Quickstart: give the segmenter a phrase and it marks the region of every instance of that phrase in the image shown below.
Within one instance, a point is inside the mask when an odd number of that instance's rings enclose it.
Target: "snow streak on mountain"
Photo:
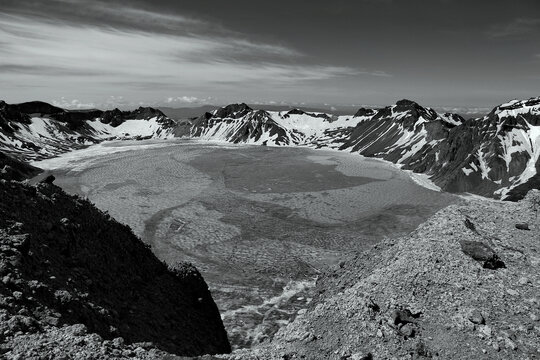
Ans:
[[[140,108],[134,111],[123,112],[117,109],[108,111],[94,110],[72,111],[62,109],[43,102],[33,102],[9,105],[0,100],[0,151],[15,155],[25,160],[47,158],[69,150],[97,143],[104,140],[121,139],[167,138],[174,137],[173,131],[177,123],[164,115],[161,111],[151,108]]]
[[[304,146],[335,149],[383,159],[397,164],[403,168],[428,175],[442,190],[461,193],[465,192],[511,200],[519,199],[531,188],[540,186],[538,159],[540,155],[540,97],[527,100],[515,100],[497,107],[484,117],[467,120],[456,114],[442,114],[409,100],[402,100],[393,105],[378,109],[360,108],[355,115],[342,116],[298,110],[282,111],[269,111],[252,109],[247,104],[231,104],[191,120],[172,120],[160,111],[152,108],[140,108],[132,112],[91,110],[87,111],[69,111],[38,102],[10,105],[0,101],[0,150],[25,160],[48,157],[75,148],[109,139],[128,138],[164,138],[181,137],[241,144],[253,144],[273,146]]]

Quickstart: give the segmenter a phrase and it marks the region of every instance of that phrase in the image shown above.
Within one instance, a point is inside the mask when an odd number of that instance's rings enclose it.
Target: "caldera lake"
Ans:
[[[426,188],[407,173],[391,164],[345,152],[294,147],[275,147],[236,145],[187,140],[107,142],[34,163],[56,177],[55,183],[69,193],[86,197],[117,220],[130,226],[143,241],[151,246],[156,256],[170,265],[185,261],[193,263],[203,275],[219,308],[233,348],[248,347],[272,337],[279,328],[293,319],[299,310],[308,307],[312,299],[316,280],[327,269],[384,239],[402,236],[410,232],[438,210],[456,201],[456,196]]]

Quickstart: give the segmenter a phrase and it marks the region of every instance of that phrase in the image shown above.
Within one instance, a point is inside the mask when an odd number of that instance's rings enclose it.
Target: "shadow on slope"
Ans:
[[[218,310],[202,277],[194,267],[188,264],[179,264],[173,269],[167,268],[132,232],[130,228],[117,222],[107,214],[100,211],[88,201],[65,193],[56,185],[40,183],[35,187],[12,181],[0,180],[0,278],[0,291],[2,302],[0,313],[0,341],[5,352],[6,344],[23,335],[43,332],[49,334],[62,326],[81,323],[105,339],[122,337],[128,342],[152,342],[159,349],[182,355],[195,355],[230,352],[230,346]]]

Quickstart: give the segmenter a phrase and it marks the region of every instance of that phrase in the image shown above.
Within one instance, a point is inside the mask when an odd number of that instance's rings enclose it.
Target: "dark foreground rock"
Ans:
[[[41,169],[37,168],[19,160],[12,157],[0,151],[0,179],[21,181],[34,176],[41,172]]]
[[[504,263],[490,246],[484,243],[478,241],[464,240],[460,240],[461,250],[467,255],[471,257],[482,264],[484,268],[496,270],[497,269],[506,267]]]
[[[320,295],[312,301],[311,309],[301,310],[293,322],[278,332],[272,341],[252,349],[233,352],[228,359],[365,359],[368,353],[375,359],[540,359],[540,242],[540,224],[528,198],[519,203],[507,203],[484,200],[472,200],[443,209],[407,237],[378,244],[372,249],[326,274],[316,283]],[[483,267],[481,263],[496,255],[504,260],[506,267],[495,270]],[[527,222],[531,231],[521,231],[514,226],[518,222]],[[463,252],[463,243],[471,247],[472,255]]]
[[[0,180],[0,357],[26,359],[30,358],[63,359],[68,358],[91,359],[122,358],[172,358],[172,354],[193,356],[229,352],[230,346],[218,310],[202,277],[194,267],[188,264],[179,264],[173,270],[158,260],[147,246],[138,239],[128,227],[119,223],[94,207],[89,201],[68,195],[53,184],[41,183],[34,187],[13,181]]]

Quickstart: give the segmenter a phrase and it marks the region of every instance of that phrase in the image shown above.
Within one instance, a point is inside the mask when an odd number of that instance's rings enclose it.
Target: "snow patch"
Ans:
[[[468,169],[464,167],[463,169],[462,167],[463,174],[464,172],[466,176],[468,176],[473,172],[475,171],[472,169]]]

